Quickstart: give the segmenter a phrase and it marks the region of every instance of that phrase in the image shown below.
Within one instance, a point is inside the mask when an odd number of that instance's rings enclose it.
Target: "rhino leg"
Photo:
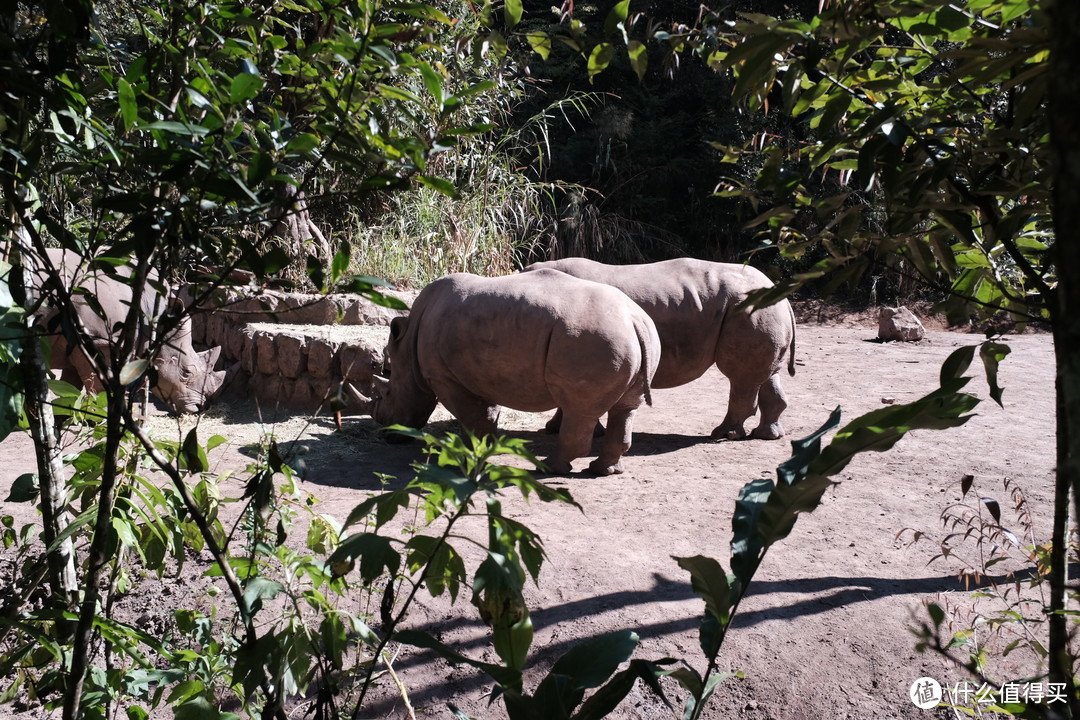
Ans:
[[[572,470],[572,461],[589,453],[592,445],[592,433],[598,418],[569,413],[564,413],[559,435],[556,452],[544,461],[553,474],[565,475]]]
[[[771,440],[778,439],[784,436],[784,430],[779,421],[779,417],[788,406],[786,396],[779,382],[779,374],[774,374],[766,383],[761,386],[759,393],[759,401],[761,413],[761,422],[751,433],[752,438]]]
[[[747,419],[757,411],[758,385],[745,383],[736,378],[730,378],[730,384],[728,408],[724,420],[711,433],[712,438],[717,439],[740,440],[746,437],[744,426]]]
[[[465,428],[479,437],[497,432],[497,423],[501,410],[500,406],[494,405],[459,386],[455,385],[437,390],[436,395],[445,407]]]
[[[613,409],[608,412],[608,427],[606,431],[599,456],[589,466],[590,472],[598,476],[605,476],[613,474],[619,474],[623,472],[622,458],[631,446],[632,428],[635,409]]]
[[[561,408],[558,408],[553,416],[545,425],[545,431],[551,434],[556,434],[559,432],[562,422],[563,416],[563,412]]]
[[[562,409],[558,408],[553,416],[545,425],[545,431],[551,434],[558,434],[562,423],[563,413]],[[596,425],[593,431],[593,438],[603,437],[605,433],[603,422],[597,421]]]

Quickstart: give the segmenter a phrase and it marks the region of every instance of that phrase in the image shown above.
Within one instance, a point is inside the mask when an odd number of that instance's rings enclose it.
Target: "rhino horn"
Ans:
[[[375,394],[380,397],[385,397],[389,391],[390,381],[388,378],[378,375],[374,375],[372,379],[372,388]]]
[[[360,392],[357,388],[350,383],[346,382],[343,386],[344,393],[336,399],[344,406],[339,408],[335,407],[335,411],[347,410],[350,414],[363,415],[370,415],[373,409],[374,401]],[[333,406],[338,403],[332,403]]]

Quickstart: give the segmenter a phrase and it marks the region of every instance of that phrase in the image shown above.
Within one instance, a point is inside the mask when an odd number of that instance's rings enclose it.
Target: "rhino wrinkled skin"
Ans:
[[[213,371],[221,348],[198,352],[192,345],[190,320],[186,315],[167,338],[151,362],[156,371],[156,381],[150,391],[175,413],[198,413],[219,393],[225,379],[226,371]],[[125,266],[117,269],[117,277],[88,271],[83,259],[67,251],[49,249],[48,258],[67,283],[68,288],[77,286],[85,288],[96,299],[104,318],[78,293],[72,298],[79,321],[106,359],[111,358],[111,344],[116,338],[115,327],[125,321],[133,297],[129,282],[130,272]],[[102,389],[91,363],[81,351],[71,351],[60,327],[53,328],[56,310],[44,309],[42,321],[53,332],[51,366],[62,371],[61,378],[75,385],[82,385],[93,393]],[[151,338],[153,324],[165,313],[167,303],[175,302],[173,298],[161,296],[155,288],[163,290],[168,295],[169,289],[152,270],[142,297],[140,319],[134,357],[145,354]],[[43,282],[44,275],[38,270],[38,283]]]
[[[750,266],[682,258],[647,264],[612,266],[578,257],[529,265],[523,272],[555,269],[571,275],[618,288],[646,311],[655,323],[663,351],[653,383],[653,388],[674,388],[701,377],[713,363],[731,381],[727,414],[711,436],[720,439],[745,439],[744,423],[761,407],[761,422],[749,435],[755,438],[776,439],[785,435],[779,419],[788,402],[778,379],[786,356],[789,374],[794,375],[795,319],[788,300],[751,312],[737,307],[750,291],[774,286],[764,274]]]
[[[409,315],[392,320],[387,353],[391,377],[376,384],[375,398],[367,408],[381,425],[399,424],[417,428],[424,426],[439,401],[469,430],[478,435],[495,433],[501,406],[528,412],[543,412],[559,406],[566,415],[556,452],[544,462],[558,475],[570,472],[572,460],[589,454],[595,424],[607,412],[610,424],[597,459],[588,468],[598,476],[622,472],[621,457],[630,446],[634,412],[644,402],[650,403],[649,388],[659,360],[660,344],[654,325],[639,307],[613,288],[549,271],[490,278],[466,274],[453,274],[434,281],[419,294]]]

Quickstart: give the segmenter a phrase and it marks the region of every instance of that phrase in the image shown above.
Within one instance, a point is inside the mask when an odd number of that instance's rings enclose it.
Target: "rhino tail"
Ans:
[[[642,363],[640,371],[642,375],[642,380],[644,388],[644,399],[646,404],[651,407],[653,405],[651,393],[651,379],[649,371],[650,364],[648,334],[639,331],[639,342],[642,354]]]
[[[790,376],[794,376],[796,374],[795,365],[795,345],[796,325],[794,311],[789,301],[789,310],[791,321],[791,327],[792,333],[789,347],[788,370]]]

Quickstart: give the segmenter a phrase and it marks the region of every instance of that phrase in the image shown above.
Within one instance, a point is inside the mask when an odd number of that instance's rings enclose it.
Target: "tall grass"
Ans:
[[[548,188],[519,177],[486,177],[454,199],[425,186],[387,196],[374,220],[355,217],[350,222],[353,266],[356,272],[383,278],[397,285],[420,287],[441,276],[455,272],[467,272],[484,275],[499,275],[511,273],[527,260],[534,246],[551,230]]]
[[[584,187],[544,180],[549,153],[548,123],[571,113],[585,117],[599,98],[594,94],[577,93],[556,102],[514,128],[500,128],[484,136],[462,139],[458,147],[441,155],[430,170],[454,180],[459,193],[452,198],[424,185],[386,196],[374,211],[355,212],[347,225],[348,239],[352,246],[353,271],[384,278],[397,285],[421,286],[453,271],[493,275],[509,274],[532,260],[553,256],[560,247],[560,205],[565,197],[584,195]],[[491,114],[509,118],[509,108],[495,108]]]

